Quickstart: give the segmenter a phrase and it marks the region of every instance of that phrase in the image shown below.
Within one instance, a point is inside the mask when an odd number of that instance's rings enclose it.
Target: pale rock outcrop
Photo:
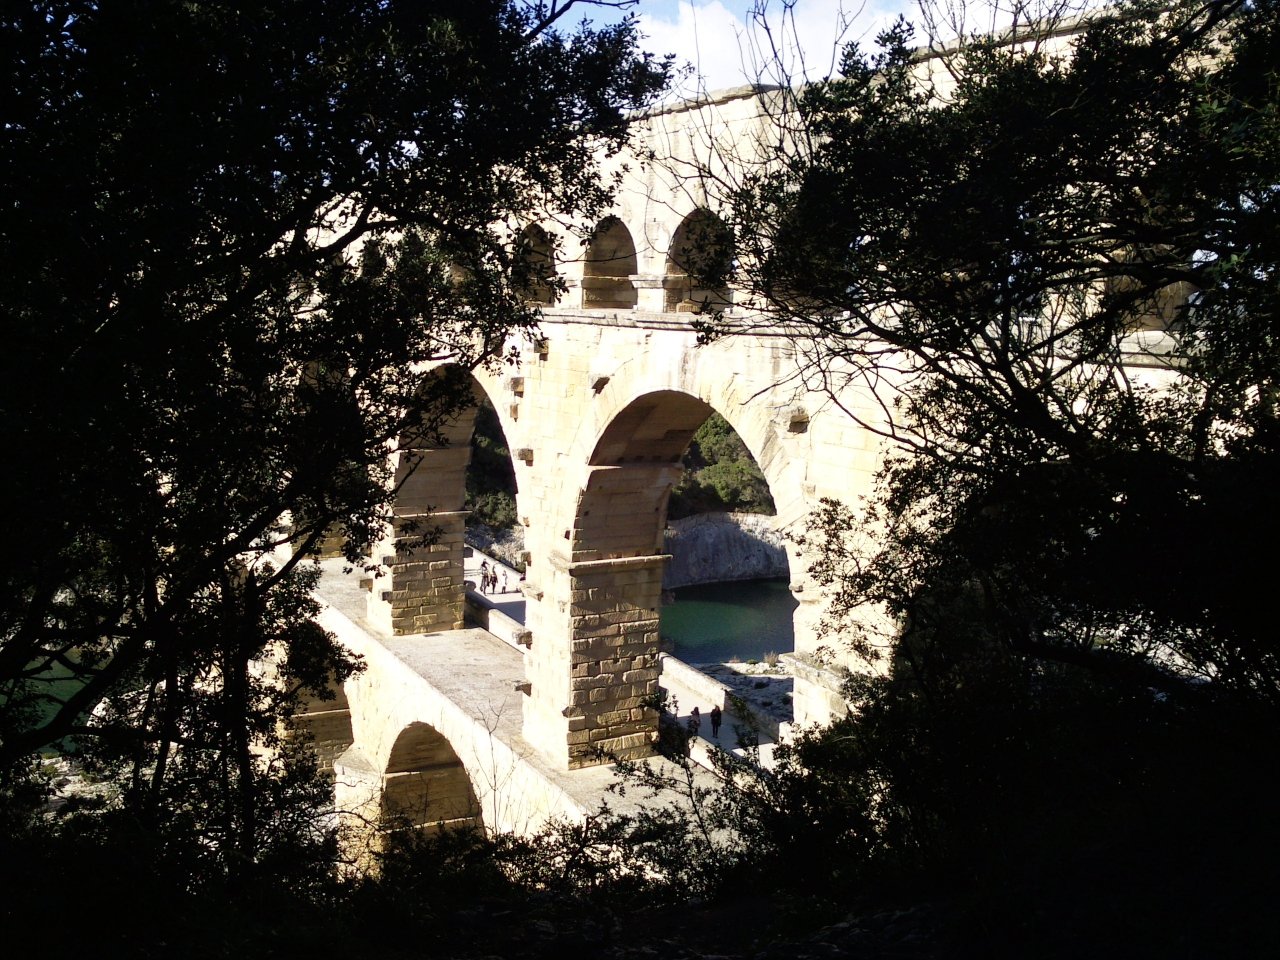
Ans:
[[[701,583],[787,577],[789,572],[783,536],[774,528],[774,518],[757,514],[708,513],[673,521],[667,526],[664,550],[672,556],[664,574],[663,589],[671,589]]]

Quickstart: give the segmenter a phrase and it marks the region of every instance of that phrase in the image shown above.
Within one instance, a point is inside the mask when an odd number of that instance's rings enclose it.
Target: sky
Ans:
[[[901,14],[918,25],[922,23],[920,0],[640,0],[630,8],[638,15],[643,48],[658,55],[674,53],[679,64],[691,63],[695,75],[674,91],[680,96],[756,82],[779,83],[818,79],[833,74],[842,47],[855,39],[866,49],[874,48],[875,37]],[[1036,12],[1063,6],[1092,5],[1099,0],[923,0],[935,17],[933,32],[942,40],[960,33],[983,32],[1008,23],[1012,4]],[[583,15],[602,24],[618,20],[624,12],[583,6]]]
[[[666,0],[639,0],[633,10],[638,14],[644,49],[657,54],[675,53],[678,62],[692,64],[697,79],[687,82],[681,92],[688,94],[698,89],[715,90],[755,82],[776,83],[784,81],[770,51],[777,48],[783,69],[797,79],[803,76],[814,79],[832,74],[842,44],[856,38],[869,46],[877,33],[894,20],[899,10],[911,13],[915,0],[797,0],[793,3],[772,0]],[[591,18],[607,22],[616,16],[588,14]],[[755,4],[763,7],[764,16],[752,15]]]

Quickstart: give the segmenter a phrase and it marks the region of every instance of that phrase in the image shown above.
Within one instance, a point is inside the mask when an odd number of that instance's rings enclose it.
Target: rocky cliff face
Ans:
[[[506,530],[498,530],[482,524],[476,524],[467,527],[466,537],[467,543],[476,547],[488,555],[521,572],[526,569],[523,560],[524,544],[524,528],[518,525]]]
[[[669,589],[701,583],[779,577],[787,577],[789,572],[783,537],[773,528],[774,518],[757,514],[735,514],[713,513],[695,516],[671,522],[666,532],[665,549],[672,557],[664,576],[663,587]]]

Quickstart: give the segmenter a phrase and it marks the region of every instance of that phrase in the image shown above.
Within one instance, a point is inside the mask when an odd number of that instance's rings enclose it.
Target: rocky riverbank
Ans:
[[[789,572],[784,536],[775,529],[775,517],[758,514],[707,513],[673,521],[667,527],[663,549],[672,556],[664,574],[663,587],[669,589],[703,583],[787,577]]]

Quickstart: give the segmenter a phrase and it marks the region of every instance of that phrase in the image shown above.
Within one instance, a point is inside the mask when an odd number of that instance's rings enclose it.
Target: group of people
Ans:
[[[491,567],[487,560],[481,562],[480,579],[480,592],[486,594],[498,592],[508,593],[508,577],[505,568],[501,570],[501,587],[499,591],[499,572],[497,564]]]
[[[709,715],[712,737],[718,739],[722,721],[722,709],[717,705],[712,708]],[[699,707],[693,706],[688,721],[688,732],[691,737],[698,735],[701,724],[701,715]]]

